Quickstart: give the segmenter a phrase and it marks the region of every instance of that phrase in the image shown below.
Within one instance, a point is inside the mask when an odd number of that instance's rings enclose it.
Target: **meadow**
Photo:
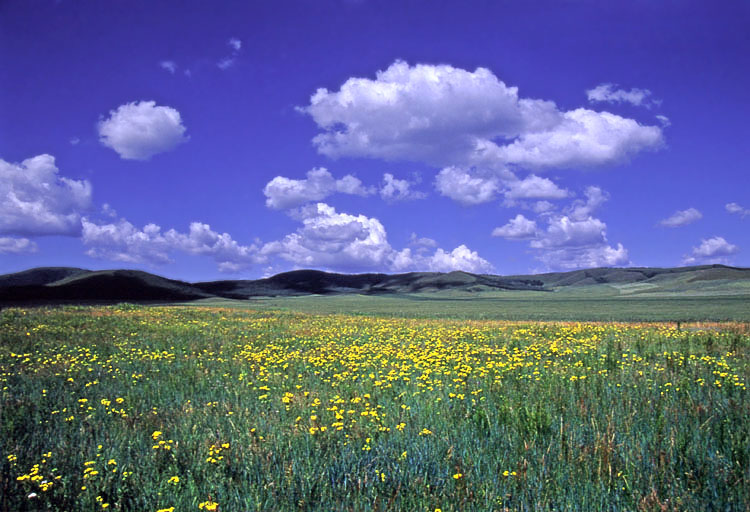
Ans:
[[[745,511],[750,509],[750,406],[748,395],[750,325],[743,323],[649,323],[526,321],[363,314],[354,315],[196,306],[153,307],[122,305],[117,306],[4,309],[0,314],[0,511],[50,510],[229,511],[269,510],[548,511],[639,511],[694,510]]]

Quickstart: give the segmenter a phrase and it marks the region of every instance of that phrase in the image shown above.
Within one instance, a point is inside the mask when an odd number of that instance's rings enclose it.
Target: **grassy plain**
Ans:
[[[446,291],[433,293],[370,295],[311,295],[295,297],[266,297],[242,301],[219,299],[198,300],[193,304],[272,311],[277,310],[318,314],[349,314],[420,318],[485,319],[526,321],[657,321],[661,322],[712,321],[731,321],[750,322],[750,293],[726,294],[713,296],[672,293],[662,295],[644,294],[633,295],[613,293],[613,288],[608,286],[592,286],[569,291],[551,292],[524,292],[520,291],[468,293]]]
[[[417,300],[347,303],[355,315],[333,314],[342,303],[311,298],[284,300],[317,313],[270,310],[289,302],[259,301],[266,310],[208,307],[77,307],[2,310],[0,323],[0,511],[48,510],[229,511],[260,510],[539,510],[624,511],[704,510],[743,511],[750,509],[750,402],[746,386],[750,375],[750,327],[746,323],[618,323],[531,322],[527,319],[546,318],[539,303],[508,310],[481,310],[455,296],[445,317]],[[683,302],[673,310],[646,309],[662,320],[711,319],[711,315],[679,317]],[[585,306],[578,313],[607,320],[632,314]],[[741,305],[731,303],[727,318],[744,319]],[[527,317],[522,321],[480,319],[495,316],[503,318]],[[574,313],[560,306],[557,319]]]

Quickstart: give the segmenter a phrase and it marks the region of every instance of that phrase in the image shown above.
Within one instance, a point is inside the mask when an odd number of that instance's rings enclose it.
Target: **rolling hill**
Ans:
[[[470,296],[494,292],[581,293],[599,295],[626,295],[693,294],[750,293],[750,269],[715,265],[673,268],[600,268],[533,275],[502,276],[455,271],[450,273],[418,272],[399,274],[341,274],[310,270],[296,270],[257,280],[230,280],[190,283],[169,279],[145,272],[133,270],[114,270],[92,271],[77,268],[57,267],[36,268],[12,274],[0,275],[0,304],[64,303],[161,302],[181,302],[212,298],[244,300],[262,297],[356,294],[363,295],[440,295],[446,293],[459,293]]]

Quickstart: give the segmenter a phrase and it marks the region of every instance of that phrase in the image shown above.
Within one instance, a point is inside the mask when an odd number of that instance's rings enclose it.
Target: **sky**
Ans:
[[[72,266],[90,269],[133,268],[188,281],[258,278],[302,267],[341,272],[462,271],[508,275],[598,267],[666,267],[715,263],[750,267],[750,102],[746,101],[750,83],[750,3],[743,1],[464,1],[413,0],[195,1],[1,0],[0,5],[0,274],[41,266]]]

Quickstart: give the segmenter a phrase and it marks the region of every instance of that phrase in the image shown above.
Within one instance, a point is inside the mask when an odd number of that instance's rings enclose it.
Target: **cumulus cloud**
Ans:
[[[589,102],[624,103],[628,103],[637,106],[644,106],[648,108],[653,104],[659,104],[661,101],[651,99],[651,91],[647,89],[632,88],[630,91],[618,88],[616,84],[604,83],[586,91]]]
[[[660,225],[672,228],[684,226],[692,223],[702,218],[703,214],[698,210],[692,207],[685,210],[678,210],[669,217],[660,221]]]
[[[742,218],[746,217],[746,216],[750,215],[750,210],[743,207],[737,203],[732,202],[725,205],[725,208],[727,212],[738,215]]]
[[[91,257],[129,263],[165,264],[171,262],[171,253],[178,252],[195,255],[204,255],[212,257],[217,263],[220,271],[234,272],[251,265],[256,261],[255,255],[256,246],[242,246],[228,234],[213,231],[208,224],[192,222],[187,233],[179,232],[173,229],[163,232],[160,226],[150,223],[139,229],[125,219],[112,223],[100,224],[85,218],[81,220],[83,225],[82,242],[89,248],[86,253]]]
[[[549,268],[566,270],[580,268],[620,266],[625,266],[629,264],[628,252],[620,242],[614,247],[609,245],[606,235],[606,224],[598,218],[588,217],[584,219],[575,219],[564,215],[554,217],[549,220],[546,231],[542,232],[530,242],[530,247],[537,250],[536,257]]]
[[[264,263],[273,258],[280,258],[298,267],[321,268],[351,272],[381,270],[399,271],[414,270],[426,270],[439,271],[462,270],[473,272],[490,270],[492,265],[462,244],[449,252],[438,247],[431,255],[427,251],[408,248],[397,251],[388,242],[386,230],[378,219],[370,217],[339,212],[324,202],[304,206],[295,211],[295,217],[302,223],[301,227],[280,240],[264,244],[258,251],[259,260]],[[422,244],[430,245],[425,239]]]
[[[59,175],[54,156],[42,154],[19,163],[11,163],[0,159],[0,234],[6,234],[23,236],[54,235],[77,236],[80,232],[80,216],[90,207],[92,190],[89,182],[84,180],[73,180]]]
[[[426,259],[424,263],[419,263],[420,267],[437,272],[448,272],[458,270],[473,273],[481,273],[493,271],[492,265],[487,261],[479,256],[476,251],[472,251],[463,244],[448,252],[438,248],[433,255]]]
[[[501,180],[495,173],[488,169],[466,168],[451,166],[442,169],[435,178],[435,186],[441,195],[448,197],[464,205],[474,205],[488,202],[493,200],[501,187]]]
[[[0,237],[0,254],[16,253],[14,254],[23,253],[36,252],[38,248],[36,243],[26,238]]]
[[[578,220],[582,220],[589,217],[604,203],[609,199],[609,194],[597,186],[588,186],[584,192],[585,199],[578,199],[572,202],[570,206],[565,209],[566,213],[573,219]]]
[[[530,209],[536,213],[541,215],[549,213],[555,209],[555,205],[548,201],[536,201],[531,205]]]
[[[425,198],[426,194],[422,192],[413,190],[411,187],[414,183],[407,180],[396,179],[391,173],[385,173],[383,176],[383,182],[379,192],[381,197],[387,201],[397,201],[421,199]]]
[[[560,199],[568,197],[569,194],[567,190],[559,188],[555,183],[546,178],[542,178],[532,174],[524,179],[508,183],[508,187],[504,194],[506,198],[511,200],[520,199]]]
[[[402,159],[426,161],[438,165],[465,163],[466,154],[472,152],[477,139],[515,135],[529,125],[548,125],[555,121],[557,114],[554,103],[535,100],[520,100],[515,87],[508,87],[487,69],[479,68],[473,73],[447,65],[419,65],[412,67],[398,60],[384,71],[378,72],[376,79],[349,78],[336,93],[321,87],[311,98],[310,104],[300,110],[310,115],[324,132],[315,137],[314,142],[320,152],[329,156],[365,156],[389,159]]]
[[[571,269],[607,266],[623,266],[629,264],[628,251],[619,243],[614,246],[609,244],[606,234],[606,223],[592,215],[609,197],[600,187],[590,186],[584,191],[585,199],[577,199],[557,214],[544,205],[536,210],[540,216],[539,220],[547,224],[543,229],[539,227],[536,220],[530,220],[520,213],[504,225],[495,229],[492,235],[512,240],[528,240],[531,251],[549,270],[567,270]]]
[[[301,227],[281,240],[265,244],[260,251],[261,256],[275,256],[299,266],[356,269],[387,266],[392,249],[388,243],[385,229],[378,219],[335,212],[334,208],[324,203],[318,203],[301,207],[297,215],[302,223]]]
[[[546,230],[537,238],[530,243],[530,247],[540,249],[562,247],[574,247],[600,245],[606,241],[606,224],[599,219],[591,217],[581,220],[576,220],[566,216],[560,216],[550,220]]]
[[[584,268],[609,267],[626,266],[630,264],[628,252],[620,242],[615,247],[605,244],[589,247],[569,247],[546,251],[538,254],[537,258],[546,265],[549,269],[570,270]]]
[[[189,137],[185,135],[186,128],[182,123],[181,115],[176,109],[165,106],[157,106],[154,101],[140,101],[125,104],[110,112],[109,117],[100,121],[98,127],[101,144],[114,149],[123,159],[140,160],[149,160],[153,155],[174,149],[178,145],[187,141]]]
[[[698,264],[729,264],[729,256],[739,252],[739,247],[730,243],[720,236],[716,236],[706,239],[702,239],[700,245],[693,247],[691,253],[683,257],[683,264],[689,265]]]
[[[296,267],[319,268],[349,272],[364,271],[402,271],[411,270],[488,272],[493,266],[463,244],[450,251],[439,248],[434,240],[412,236],[409,247],[398,251],[389,244],[384,226],[377,218],[339,212],[325,203],[307,204],[290,211],[291,216],[301,224],[299,228],[279,240],[242,246],[227,233],[216,232],[206,223],[192,222],[187,233],[171,229],[165,231],[158,224],[150,223],[140,228],[123,218],[116,221],[97,222],[86,217],[82,219],[82,241],[90,257],[128,263],[169,264],[176,253],[211,257],[222,272],[235,272],[259,264],[279,269],[283,261]]]
[[[296,180],[278,176],[269,181],[264,188],[267,207],[275,209],[291,209],[309,202],[319,201],[335,193],[340,193],[366,196],[375,192],[370,188],[364,187],[359,179],[351,175],[347,175],[337,181],[326,168],[316,168],[308,171],[306,179]]]
[[[230,38],[227,43],[233,50],[234,51],[238,51],[241,49],[242,45],[242,41],[236,38]]]
[[[159,63],[159,64],[161,68],[167,71],[171,74],[175,73],[178,67],[175,61],[169,60],[164,60]]]
[[[147,262],[157,264],[164,264],[170,262],[169,252],[170,248],[168,243],[161,232],[161,227],[153,223],[147,224],[141,230],[123,218],[116,223],[98,224],[85,218],[82,221],[83,230],[82,235],[82,243],[90,248],[85,253],[95,258],[132,263]]]
[[[503,162],[529,168],[589,166],[600,165],[623,160],[634,154],[647,149],[657,149],[664,144],[660,127],[640,125],[637,121],[606,112],[597,112],[582,108],[562,113],[560,122],[545,130],[531,131],[522,134],[513,142],[503,146],[487,143],[486,153]]]
[[[528,239],[536,236],[537,229],[536,222],[528,219],[523,214],[518,214],[515,218],[511,219],[504,226],[495,228],[492,233],[492,236],[501,237],[514,240]]]
[[[335,92],[321,87],[311,96],[310,104],[299,109],[311,117],[322,131],[312,139],[319,152],[331,157],[352,156],[423,161],[434,166],[467,168],[477,166],[500,169],[510,165],[536,168],[554,166],[598,165],[621,159],[645,149],[659,148],[662,143],[661,129],[608,113],[581,109],[565,112],[558,110],[554,102],[520,97],[517,88],[508,86],[487,69],[479,67],[473,72],[447,65],[411,65],[397,60],[384,71],[379,71],[374,79],[350,78]]]
[[[419,237],[416,233],[412,232],[410,236],[409,245],[410,245],[419,249],[424,249],[428,248],[437,247],[437,242],[433,239],[426,237]]]

